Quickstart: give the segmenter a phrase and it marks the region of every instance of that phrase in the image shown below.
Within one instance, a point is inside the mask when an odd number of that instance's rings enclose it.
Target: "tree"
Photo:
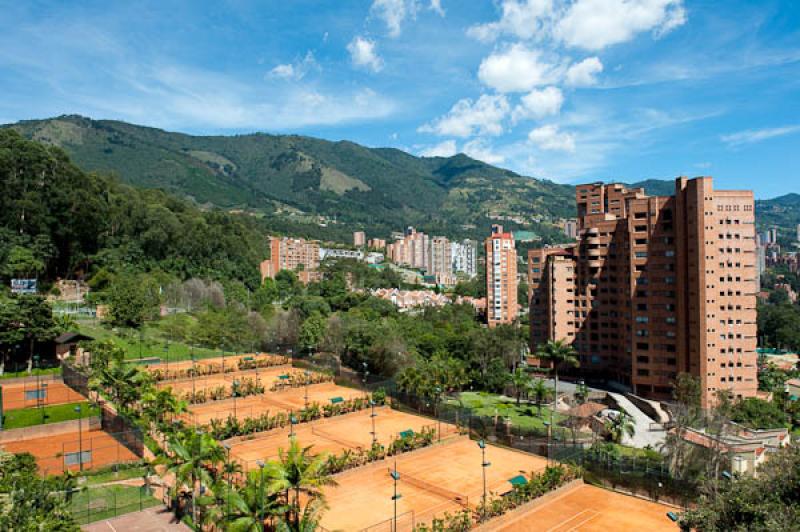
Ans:
[[[37,278],[45,269],[45,264],[31,249],[20,246],[12,246],[6,259],[5,274],[10,277]]]
[[[610,440],[614,443],[621,444],[624,436],[633,437],[635,434],[635,425],[632,418],[627,414],[621,411],[618,415],[608,418],[605,422],[604,426]]]
[[[326,318],[318,312],[314,312],[304,321],[300,328],[299,341],[301,349],[310,352],[314,352],[318,347],[322,340],[326,330],[327,322]]]
[[[43,297],[36,295],[20,295],[17,299],[17,307],[19,328],[22,332],[24,337],[28,342],[29,347],[28,370],[30,372],[32,366],[35,344],[51,340],[56,336],[56,325],[53,318],[52,309]]]
[[[513,373],[511,379],[515,392],[517,406],[519,406],[523,392],[527,390],[531,381],[531,377],[525,369],[520,367]]]
[[[197,508],[197,499],[199,498],[200,486],[211,486],[213,480],[209,470],[216,467],[224,461],[225,455],[224,449],[210,434],[190,429],[173,435],[169,440],[169,456],[164,460],[167,464],[167,470],[175,476],[176,482],[176,489],[179,482],[189,486],[192,496],[192,516],[195,523],[199,522]]]
[[[549,394],[549,390],[546,385],[544,379],[537,379],[528,384],[529,389],[529,393],[534,395],[538,409],[539,416],[541,414],[541,404],[545,401]]]
[[[122,362],[116,361],[95,372],[90,380],[90,387],[94,390],[108,394],[120,410],[124,412],[130,411],[132,405],[138,401],[143,393],[147,392],[152,386],[152,378],[149,373],[143,371],[136,366],[128,365]]]
[[[2,357],[0,360],[0,376],[4,373],[7,360],[14,347],[24,340],[25,336],[21,327],[19,311],[16,299],[7,299],[0,297],[0,351],[2,351]]]
[[[779,405],[775,402],[766,401],[755,397],[749,397],[741,400],[733,405],[731,413],[731,420],[752,429],[769,429],[786,427],[787,419],[785,414]]]
[[[144,275],[120,275],[115,278],[108,297],[110,321],[114,324],[129,327],[140,328],[146,321],[154,319],[158,314],[160,299],[158,286],[151,277]]]
[[[573,347],[564,340],[551,340],[539,347],[535,355],[540,359],[548,362],[552,365],[554,376],[554,390],[555,403],[554,407],[557,407],[558,399],[558,383],[559,367],[566,365],[574,367],[579,367],[579,360],[576,352]]]
[[[310,455],[310,447],[301,447],[296,438],[292,438],[288,450],[281,449],[279,455],[279,463],[267,463],[268,473],[273,491],[287,493],[287,502],[292,507],[286,520],[293,530],[297,530],[301,523],[303,512],[301,508],[301,493],[305,495],[306,504],[311,504],[314,500],[324,503],[322,488],[326,486],[335,486],[336,482],[328,472],[326,467],[327,457],[324,453],[314,456]],[[294,499],[289,501],[288,492],[294,492]]]
[[[230,506],[231,512],[226,518],[228,526],[227,530],[234,532],[256,532],[264,530],[264,521],[284,516],[290,507],[280,500],[268,475],[260,469],[249,471],[246,477],[244,486],[239,489],[228,490],[227,486],[223,483],[214,490],[224,493],[218,506],[226,508]]]

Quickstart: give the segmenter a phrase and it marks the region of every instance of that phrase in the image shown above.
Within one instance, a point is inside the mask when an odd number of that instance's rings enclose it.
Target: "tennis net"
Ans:
[[[420,479],[403,472],[399,472],[399,480],[413,486],[449,500],[455,502],[465,508],[469,507],[468,497],[460,494],[454,491],[448,490],[429,482]],[[388,468],[389,473],[392,474],[392,468]]]
[[[361,448],[366,447],[360,443],[356,443],[333,435],[324,430],[319,428],[312,423],[311,428],[312,434],[322,437],[337,443],[345,447],[354,449],[361,447]]]

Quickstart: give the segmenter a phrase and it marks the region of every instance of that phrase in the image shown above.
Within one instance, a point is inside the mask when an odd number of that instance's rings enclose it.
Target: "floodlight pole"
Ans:
[[[236,406],[236,400],[238,393],[238,389],[239,383],[238,379],[234,379],[232,383],[232,392],[234,412],[234,418],[238,421],[237,411]]]
[[[481,521],[485,520],[486,508],[487,497],[486,476],[486,468],[490,466],[490,462],[487,462],[485,455],[486,449],[486,445],[484,440],[479,440],[478,445],[480,447],[482,454],[482,460],[481,464],[482,468],[482,473],[483,489],[482,500]]]
[[[309,384],[311,377],[311,372],[307,370],[305,372],[306,381],[305,379],[305,386],[304,407],[307,411],[308,407],[308,390]]]
[[[396,460],[395,458],[394,469],[390,474],[393,480],[394,492],[392,497],[393,503],[393,525],[391,528],[393,532],[397,532],[398,528],[397,523],[397,502],[401,495],[397,491],[397,485],[400,475],[397,471],[396,464]]]
[[[375,412],[375,401],[372,399],[370,399],[371,412],[372,430],[372,442],[373,448],[377,442],[376,425],[376,421],[375,419],[377,415]]]
[[[78,432],[79,438],[79,469],[82,473],[83,469],[83,461],[82,438],[82,412],[81,405],[76,405],[73,410],[78,414],[79,428]]]
[[[264,525],[263,504],[264,496],[263,492],[264,486],[264,472],[265,462],[261,460],[257,460],[257,464],[260,469],[259,499],[259,528],[262,532],[264,529]]]
[[[192,363],[192,395],[193,401],[195,398],[195,394],[196,392],[195,387],[196,365],[196,361],[194,353],[194,346],[195,345],[191,344],[191,351],[190,355]]]
[[[230,498],[232,490],[232,472],[230,464],[230,458],[231,448],[230,444],[226,443],[222,443],[222,445],[226,451],[227,460],[226,461],[228,481],[228,491],[226,499],[227,510],[226,514],[226,518],[230,519],[231,510],[230,507]]]
[[[295,435],[293,430],[296,419],[293,414],[293,411],[290,411],[289,420],[290,426],[290,430],[289,439],[293,439]]]
[[[550,459],[551,437],[551,433],[552,425],[550,422],[544,421],[543,423],[547,429],[547,464],[549,467],[550,463]]]

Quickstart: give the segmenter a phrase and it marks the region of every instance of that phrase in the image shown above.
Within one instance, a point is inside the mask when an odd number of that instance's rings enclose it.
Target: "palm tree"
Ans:
[[[260,470],[253,470],[248,473],[244,486],[239,489],[235,487],[230,488],[224,482],[220,482],[215,491],[219,493],[217,506],[220,510],[230,508],[230,513],[224,517],[227,524],[226,530],[237,532],[255,532],[264,530],[264,519],[273,519],[278,516],[284,516],[289,508],[279,498],[270,482],[268,475]],[[220,518],[216,523],[222,522]]]
[[[573,347],[564,340],[551,340],[539,347],[535,355],[540,359],[550,362],[552,365],[554,376],[554,385],[555,392],[554,410],[557,406],[558,398],[558,370],[561,365],[568,365],[574,367],[579,367],[579,360],[576,352]]]
[[[168,471],[174,475],[176,490],[180,482],[190,486],[192,494],[192,515],[194,522],[198,523],[197,504],[199,487],[203,485],[209,486],[214,482],[209,471],[224,461],[225,456],[224,449],[210,434],[204,432],[189,430],[172,436],[168,443],[170,454],[167,459]]]
[[[294,526],[291,522],[282,519],[278,523],[276,530],[278,532],[313,532],[317,531],[321,520],[321,513],[326,507],[323,501],[317,499],[307,504],[299,521]]]
[[[324,503],[322,488],[326,486],[333,486],[337,484],[326,468],[327,458],[325,453],[314,455],[310,454],[310,447],[302,448],[296,439],[292,439],[289,449],[285,451],[281,449],[279,455],[279,463],[271,462],[266,465],[272,492],[286,492],[287,504],[289,491],[294,491],[294,499],[291,504],[292,508],[288,521],[294,525],[299,526],[301,519],[300,497],[301,491],[308,496],[309,503],[314,500]]]
[[[511,379],[515,391],[517,407],[520,405],[521,397],[522,393],[527,389],[532,379],[525,369],[520,367],[512,374]]]
[[[142,394],[141,401],[143,408],[144,417],[152,424],[156,426],[161,432],[165,432],[169,425],[166,421],[167,417],[176,415],[185,411],[187,405],[186,401],[179,400],[171,391],[171,389],[153,389]]]
[[[90,382],[90,387],[96,391],[102,391],[109,394],[116,405],[123,411],[129,410],[130,406],[139,400],[142,390],[147,389],[152,382],[152,377],[147,373],[134,366],[117,361],[99,370]]]
[[[544,379],[536,379],[535,381],[529,382],[528,386],[529,390],[529,394],[533,394],[536,400],[539,415],[541,416],[541,405],[546,399],[549,394],[549,390],[546,385]]]
[[[635,435],[635,425],[631,416],[621,411],[617,416],[608,418],[605,423],[605,428],[611,441],[618,444],[622,442],[623,437],[627,434],[630,438]]]

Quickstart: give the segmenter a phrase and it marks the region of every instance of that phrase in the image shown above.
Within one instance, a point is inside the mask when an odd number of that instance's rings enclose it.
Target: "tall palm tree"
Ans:
[[[618,444],[622,442],[624,436],[627,435],[632,438],[635,434],[635,425],[631,416],[621,411],[617,416],[608,418],[605,423],[605,428],[611,441]]]
[[[294,492],[294,499],[291,503],[292,509],[287,521],[298,526],[301,520],[300,496],[301,492],[308,496],[309,503],[316,500],[324,504],[323,487],[336,485],[335,481],[327,470],[327,455],[323,453],[316,455],[310,454],[310,447],[301,447],[294,437],[288,450],[281,449],[279,455],[279,462],[271,462],[267,464],[267,474],[270,479],[271,489],[275,492],[285,492],[287,501],[289,504],[289,492]]]
[[[536,355],[539,359],[551,362],[554,375],[554,385],[555,393],[554,410],[557,405],[558,397],[558,371],[560,366],[567,365],[574,367],[579,367],[579,361],[577,353],[572,346],[562,339],[560,340],[551,340],[542,345],[537,349]]]
[[[194,522],[198,522],[197,506],[196,502],[199,497],[199,488],[203,485],[209,486],[214,482],[209,470],[215,469],[225,459],[224,449],[210,434],[199,431],[190,430],[173,435],[170,439],[168,444],[170,453],[167,459],[168,471],[174,475],[176,489],[180,482],[189,486],[192,493],[192,515]]]
[[[516,403],[518,407],[520,404],[522,392],[527,389],[532,379],[525,369],[520,367],[512,374],[511,379],[514,389],[516,397]]]
[[[225,529],[234,532],[256,532],[264,530],[264,523],[267,519],[272,520],[276,517],[284,516],[289,509],[287,505],[281,501],[270,482],[268,475],[260,470],[252,470],[247,475],[244,486],[240,488],[230,487],[224,482],[219,482],[215,488],[217,507],[219,517],[214,521],[209,521],[218,524],[224,521],[228,525]]]
[[[326,507],[323,501],[317,499],[308,503],[305,508],[301,517],[298,522],[294,524],[286,520],[280,520],[277,525],[276,532],[313,532],[317,531],[321,520],[321,513]]]
[[[154,388],[142,394],[141,400],[142,408],[145,418],[162,432],[168,430],[167,418],[181,413],[185,410],[187,405],[186,401],[179,400],[171,391],[171,389],[156,389]]]
[[[529,394],[531,394],[535,397],[539,415],[541,415],[541,406],[549,394],[549,390],[546,385],[544,379],[535,379],[537,380],[528,383]]]

